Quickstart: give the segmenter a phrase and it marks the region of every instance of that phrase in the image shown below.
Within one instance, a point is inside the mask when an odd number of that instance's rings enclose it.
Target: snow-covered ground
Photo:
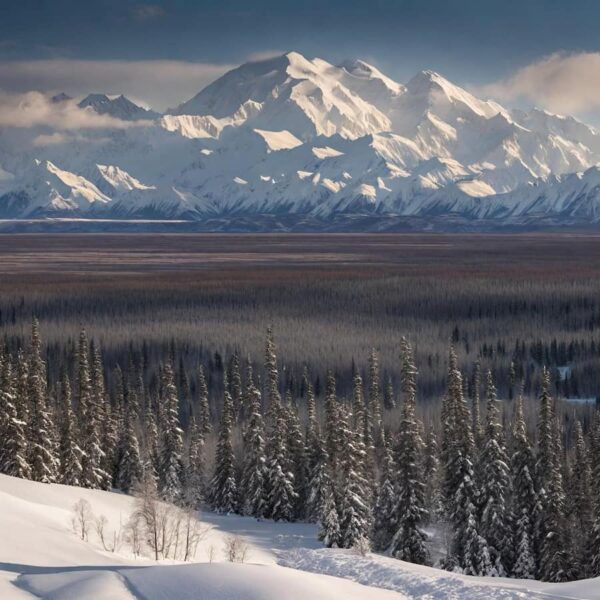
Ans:
[[[104,551],[93,531],[88,541],[83,541],[74,533],[71,522],[73,505],[81,499],[87,500],[96,516],[105,515],[110,532],[126,521],[133,508],[133,499],[125,495],[56,485],[45,485],[0,475],[0,600],[19,600],[41,598],[56,600],[334,600],[464,599],[600,599],[600,579],[559,585],[503,579],[470,578],[430,568],[416,566],[376,555],[360,556],[353,552],[323,549],[316,539],[316,527],[306,524],[279,524],[234,516],[224,516],[207,513],[201,517],[211,530],[200,543],[194,563],[155,562],[148,558],[135,558],[125,543],[114,553]],[[226,562],[224,552],[225,541],[231,533],[241,535],[250,548],[244,564]]]

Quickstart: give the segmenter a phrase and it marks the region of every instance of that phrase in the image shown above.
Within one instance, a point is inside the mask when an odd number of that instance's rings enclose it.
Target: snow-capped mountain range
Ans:
[[[39,128],[25,131],[5,126],[0,132],[0,218],[183,219],[193,221],[245,219],[256,223],[268,216],[331,227],[350,218],[369,217],[369,223],[393,223],[395,219],[417,218],[423,224],[451,222],[519,223],[548,218],[557,223],[594,223],[600,220],[600,132],[578,120],[537,110],[510,110],[492,101],[482,100],[431,71],[423,71],[403,85],[387,77],[376,68],[360,60],[335,65],[292,52],[269,60],[247,63],[225,74],[186,102],[162,115],[136,105],[126,98],[92,94],[77,104],[78,109],[104,115],[119,123],[56,135]],[[52,98],[54,104],[75,102],[62,93]]]

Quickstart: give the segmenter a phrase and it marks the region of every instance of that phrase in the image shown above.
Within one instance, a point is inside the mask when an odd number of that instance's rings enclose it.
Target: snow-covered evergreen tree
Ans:
[[[394,535],[398,532],[397,510],[397,499],[395,487],[396,475],[396,466],[394,462],[392,449],[390,444],[387,440],[383,450],[383,456],[378,489],[373,514],[374,525],[373,526],[372,542],[373,548],[377,551],[384,551],[388,550],[392,542]]]
[[[97,464],[97,475],[99,479],[99,487],[106,490],[110,489],[112,482],[112,474],[111,469],[114,462],[115,441],[112,436],[110,409],[105,387],[103,361],[99,347],[93,344],[91,376],[91,400],[88,406],[88,414],[87,421],[89,428],[87,432],[97,439],[97,456],[95,460]]]
[[[9,356],[3,355],[0,361],[0,472],[12,476],[27,479],[31,479],[31,470],[28,459],[27,423],[19,418],[19,403],[24,400],[18,396],[16,376]]]
[[[228,387],[227,379],[225,375],[224,390],[224,398],[218,435],[218,441],[215,459],[214,472],[210,485],[209,500],[213,509],[222,513],[230,513],[238,511],[238,487],[236,479],[235,462],[232,437],[234,418],[234,406]]]
[[[336,505],[335,496],[331,479],[326,475],[326,482],[324,486],[324,494],[319,519],[319,527],[318,538],[323,542],[326,547],[338,547],[340,540],[340,527],[338,513]]]
[[[197,379],[198,401],[198,413],[197,422],[200,432],[205,438],[212,431],[210,408],[208,394],[208,390],[204,373],[204,369],[201,364],[198,369]]]
[[[380,382],[379,361],[376,349],[372,348],[369,356],[368,365],[369,369],[368,390],[368,406],[370,414],[370,419],[373,432],[373,439],[376,444],[382,440],[381,433],[382,429],[381,408],[381,391]]]
[[[491,564],[491,571],[483,574],[491,576],[505,576],[507,571],[504,565],[505,554],[511,543],[507,525],[509,477],[508,457],[506,451],[502,426],[499,420],[496,393],[491,371],[488,370],[486,386],[486,423],[483,441],[484,445],[480,457],[480,467],[479,471],[481,479],[479,488],[481,512],[479,534],[485,538],[488,546]]]
[[[193,509],[198,509],[205,496],[205,469],[204,450],[205,440],[198,426],[194,417],[192,416],[189,427],[189,438],[187,454],[187,458],[184,471],[184,482],[183,501],[185,505]]]
[[[119,446],[116,482],[117,487],[126,492],[131,491],[136,484],[142,480],[143,470],[142,460],[140,454],[139,442],[137,432],[137,425],[139,417],[139,412],[138,395],[133,389],[127,396],[126,405],[124,409],[123,420],[120,435]]]
[[[516,578],[531,579],[535,577],[536,569],[533,522],[537,501],[537,496],[535,486],[535,458],[527,435],[523,409],[523,401],[521,396],[518,397],[513,432],[513,451],[511,459],[511,468],[513,499],[512,505],[514,516],[513,546],[515,550],[515,558],[512,573]]]
[[[182,488],[183,433],[179,421],[179,402],[172,364],[169,361],[163,365],[162,374],[162,394],[163,416],[161,423],[159,453],[158,492],[164,499],[174,502],[181,500]]]
[[[31,468],[31,478],[36,481],[47,483],[56,481],[58,465],[57,449],[55,445],[56,436],[50,410],[48,404],[46,373],[46,365],[42,357],[42,352],[38,321],[34,319],[32,324],[31,341],[29,353],[29,365],[27,387],[29,403],[28,462]]]
[[[246,392],[247,402],[248,422],[244,436],[244,460],[241,484],[242,512],[247,515],[251,515],[259,519],[264,517],[267,508],[266,485],[267,471],[265,449],[265,436],[263,420],[261,410],[261,395],[251,376],[247,381],[247,388]]]
[[[369,539],[372,525],[371,498],[372,492],[369,488],[369,484],[364,476],[365,468],[364,463],[366,454],[364,448],[362,422],[356,429],[351,426],[352,416],[344,407],[339,407],[339,413],[340,433],[344,451],[340,458],[342,477],[340,493],[339,528],[340,526],[339,546],[349,548],[361,546]]]
[[[428,564],[429,554],[425,545],[426,537],[420,526],[427,516],[424,495],[425,491],[424,474],[422,467],[422,450],[423,446],[416,414],[416,380],[417,372],[414,362],[412,349],[405,337],[401,339],[401,383],[403,395],[403,408],[398,439],[397,458],[397,473],[396,486],[397,500],[394,512],[394,519],[396,530],[390,545],[390,555],[402,560],[419,564]]]
[[[388,376],[384,390],[383,402],[385,410],[393,410],[396,406],[396,402],[394,390],[393,386],[392,377]]]
[[[572,576],[572,563],[565,531],[564,496],[560,459],[562,451],[554,409],[553,401],[550,395],[550,376],[548,370],[544,369],[542,377],[542,388],[540,396],[540,412],[538,424],[538,452],[536,468],[539,485],[539,495],[541,510],[537,511],[536,531],[539,547],[539,575],[542,580],[557,582],[569,580]]]
[[[574,558],[581,572],[585,572],[585,566],[588,561],[587,554],[589,547],[589,537],[593,524],[593,511],[591,491],[591,469],[585,440],[580,420],[575,422],[575,451],[573,459],[573,465],[569,488],[571,527],[574,545]]]
[[[72,404],[72,394],[70,382],[66,369],[61,375],[61,379],[59,449],[59,457],[60,461],[59,476],[60,483],[67,485],[79,486],[81,483],[82,467],[81,460],[83,452],[78,443],[77,429]]]
[[[77,412],[80,433],[82,438],[82,470],[81,481],[83,487],[94,488],[102,488],[106,480],[106,475],[101,467],[103,456],[99,432],[98,407],[92,388],[92,383],[89,360],[89,346],[86,332],[83,328],[80,333],[77,357]]]

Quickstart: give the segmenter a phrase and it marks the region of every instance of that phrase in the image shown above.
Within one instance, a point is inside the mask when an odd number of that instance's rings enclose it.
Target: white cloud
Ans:
[[[132,122],[119,120],[107,115],[101,115],[92,110],[80,109],[74,100],[56,103],[52,102],[47,96],[39,92],[27,92],[23,94],[0,92],[0,127],[29,128],[41,126],[57,131],[88,129],[122,129],[137,126],[143,126],[147,123],[142,121]],[[46,146],[50,138],[46,135]],[[57,137],[54,143],[59,143]]]
[[[116,60],[101,61],[89,60],[50,59],[27,61],[8,61],[0,62],[0,85],[3,90],[13,92],[27,92],[31,90],[58,92],[63,91],[72,96],[81,96],[91,92],[98,92],[110,94],[123,94],[133,99],[139,99],[153,108],[160,110],[175,106],[189,99],[207,85],[233,67],[232,65],[220,65],[169,60],[126,61]]]
[[[525,100],[553,112],[567,114],[585,114],[600,110],[600,52],[568,54],[557,53],[544,58],[520,69],[511,77],[476,89],[477,93],[505,102]]]
[[[257,62],[281,56],[286,52],[279,50],[263,50],[261,51],[254,52],[248,55],[246,60],[249,62]]]

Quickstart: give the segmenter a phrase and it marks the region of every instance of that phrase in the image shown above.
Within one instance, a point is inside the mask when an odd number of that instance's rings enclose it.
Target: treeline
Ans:
[[[439,415],[424,417],[417,404],[417,372],[413,349],[404,337],[399,344],[400,403],[381,375],[377,352],[371,350],[364,380],[359,367],[353,364],[350,394],[340,393],[334,373],[329,371],[318,394],[308,369],[295,385],[284,384],[272,334],[269,329],[261,368],[248,359],[243,367],[235,353],[224,368],[219,398],[211,398],[202,366],[194,374],[197,399],[182,406],[181,389],[186,389],[186,370],[176,375],[172,354],[167,352],[155,380],[147,381],[139,364],[113,367],[110,387],[101,350],[82,330],[72,364],[65,364],[56,383],[50,377],[36,320],[26,349],[4,350],[0,358],[0,472],[17,477],[101,489],[153,489],[161,499],[192,509],[207,503],[213,510],[281,521],[305,520],[319,523],[319,537],[326,545],[364,550],[371,548],[420,565],[432,563],[427,529],[449,529],[449,545],[441,566],[473,575],[504,576],[559,581],[600,575],[600,413],[582,423],[575,421],[568,436],[552,391],[550,372],[543,367],[535,419],[527,417],[520,383],[515,379],[515,400],[498,401],[492,371],[483,374],[479,360],[468,377],[461,372],[454,347],[450,348],[445,386]]]

